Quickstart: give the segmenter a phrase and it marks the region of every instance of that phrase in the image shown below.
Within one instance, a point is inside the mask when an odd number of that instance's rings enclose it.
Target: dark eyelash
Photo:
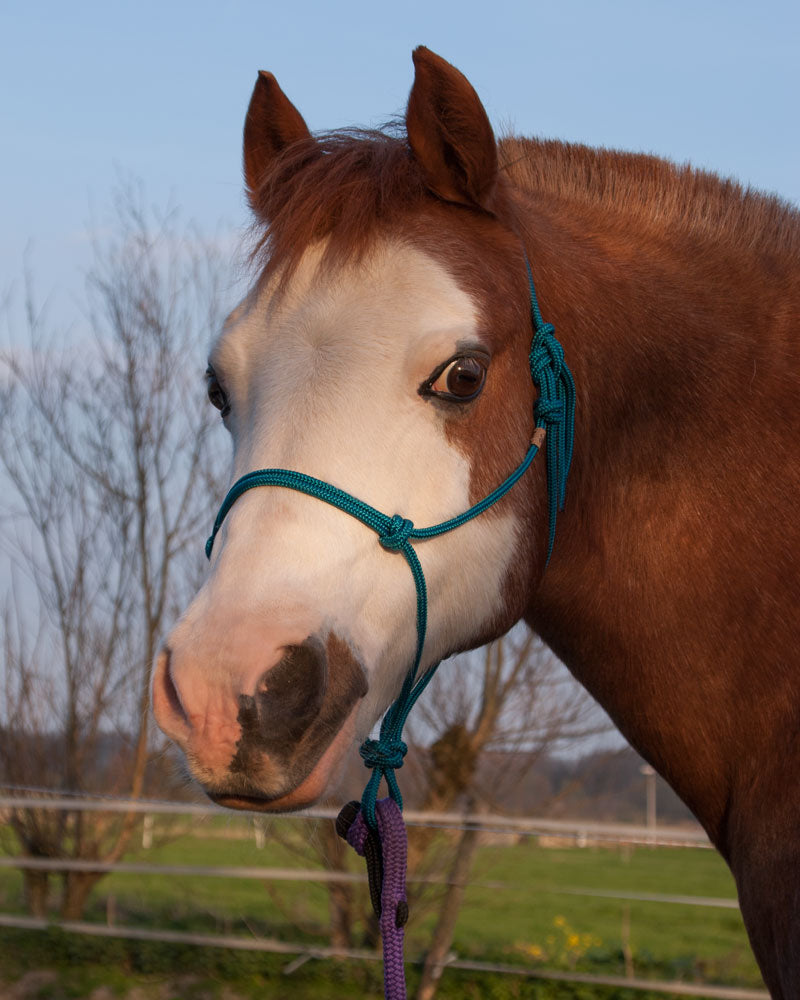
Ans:
[[[231,408],[227,393],[224,388],[213,367],[209,364],[207,367],[205,374],[207,389],[213,381],[216,385],[224,401],[224,405],[218,408],[221,418],[227,417],[231,410]],[[217,405],[215,404],[212,399],[212,405]]]

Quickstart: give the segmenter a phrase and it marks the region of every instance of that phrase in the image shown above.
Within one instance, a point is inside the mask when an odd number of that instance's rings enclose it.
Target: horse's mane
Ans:
[[[651,155],[596,148],[553,140],[540,140],[511,136],[499,141],[501,168],[513,184],[524,191],[551,199],[597,206],[608,206],[638,218],[643,225],[677,229],[691,237],[731,243],[739,248],[800,257],[800,210],[782,198],[741,186],[737,181]]]
[[[744,188],[735,181],[649,155],[593,148],[577,144],[512,136],[501,139],[498,145],[501,172],[522,192],[555,205],[559,202],[611,208],[643,226],[675,230],[690,238],[781,257],[800,258],[800,210],[780,198]],[[282,152],[252,198],[256,214],[253,260],[264,275],[280,270],[288,278],[303,252],[312,242],[329,236],[324,264],[358,258],[378,234],[396,232],[419,209],[430,203],[430,195],[409,149],[401,123],[392,123],[379,130],[341,130],[315,137],[314,143],[299,143]]]

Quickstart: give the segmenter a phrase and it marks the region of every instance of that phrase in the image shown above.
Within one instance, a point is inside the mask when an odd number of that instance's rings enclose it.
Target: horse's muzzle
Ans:
[[[353,738],[355,707],[367,691],[366,673],[346,643],[331,633],[324,642],[315,636],[282,648],[280,658],[246,685],[235,680],[255,676],[251,666],[229,664],[215,677],[193,667],[188,649],[164,647],[157,660],[153,680],[153,708],[157,723],[183,750],[192,773],[213,800],[237,808],[297,808],[295,790],[304,785],[303,806],[323,793],[329,772]],[[311,783],[306,780],[326,764]]]

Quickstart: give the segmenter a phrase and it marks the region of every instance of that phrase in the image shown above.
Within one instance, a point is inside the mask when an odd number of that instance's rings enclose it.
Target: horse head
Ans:
[[[233,480],[255,469],[283,468],[324,480],[378,509],[423,527],[459,514],[488,493],[522,461],[533,429],[533,394],[529,370],[530,309],[523,251],[513,220],[512,195],[498,170],[497,148],[487,115],[471,85],[456,69],[426,49],[418,49],[404,132],[338,133],[313,138],[300,114],[267,72],[257,77],[244,128],[244,173],[258,228],[259,279],[225,324],[209,356],[208,392],[233,440]],[[369,730],[396,695],[415,655],[415,587],[405,561],[359,521],[312,496],[273,486],[244,493],[232,507],[213,543],[210,576],[167,639],[155,665],[152,696],[157,723],[184,751],[192,771],[212,799],[237,808],[298,809],[321,796],[347,747]],[[421,671],[450,654],[482,643],[506,631],[525,611],[525,595],[544,561],[541,473],[534,470],[501,504],[453,532],[418,543],[417,551],[429,588],[428,626]]]

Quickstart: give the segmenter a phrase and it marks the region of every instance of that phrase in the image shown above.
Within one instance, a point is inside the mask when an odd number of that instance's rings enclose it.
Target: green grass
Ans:
[[[636,975],[754,986],[762,984],[737,910],[568,895],[563,889],[591,889],[736,898],[733,880],[722,860],[709,849],[547,849],[530,839],[514,847],[481,847],[458,922],[453,948],[460,956],[489,961],[536,964],[623,975],[623,922],[626,918]],[[273,882],[180,876],[114,874],[102,880],[94,890],[85,918],[105,922],[111,896],[116,922],[155,929],[160,927],[204,933],[258,935],[327,944],[328,900],[325,887],[306,882]],[[236,865],[271,867],[320,867],[306,847],[314,832],[303,821],[280,819],[269,822],[265,847],[259,851],[252,839],[236,840],[224,835],[246,828],[241,820],[222,818],[193,826],[205,836],[182,836],[130,858],[155,864]],[[262,996],[266,977],[288,964],[285,957],[159,945],[164,974],[173,974],[189,954],[188,967],[201,972],[204,963],[225,968],[220,981],[229,981],[231,969],[247,970],[261,982]],[[300,996],[321,975],[329,992],[309,992],[308,996],[335,997],[334,986],[341,979],[344,996],[369,996],[379,970],[312,961],[288,979],[280,974],[282,996]],[[615,997],[627,992],[590,990],[543,984],[488,977],[477,997]],[[72,948],[92,956],[110,947],[126,957],[115,963],[129,975],[151,975],[152,948],[133,942],[101,942],[88,938]],[[427,886],[412,907],[406,950],[409,958],[423,954],[433,926],[436,889]],[[0,911],[23,912],[21,874],[0,868]],[[470,996],[472,978],[446,971],[442,996]],[[355,945],[361,945],[366,927],[357,925]],[[0,958],[0,973],[12,974],[6,959]],[[503,888],[481,886],[484,882],[503,883]]]
[[[51,930],[37,933],[0,930],[0,997],[5,982],[12,982],[33,968],[53,970],[54,975],[27,996],[42,1000],[87,1000],[94,990],[102,988],[103,996],[126,997],[135,988],[137,1000],[336,1000],[381,1000],[383,993],[380,965],[313,961],[286,976],[286,957],[233,951],[219,948],[195,948],[126,941],[98,940]],[[438,1000],[678,1000],[673,996],[620,988],[594,987],[578,984],[540,982],[505,976],[448,970],[441,981]],[[407,968],[408,995],[413,997],[418,981],[418,969]]]
[[[597,970],[597,964],[622,973],[622,923],[626,909],[635,968],[642,974],[653,972],[667,979],[691,971],[703,974],[703,979],[759,985],[760,978],[738,910],[568,895],[558,891],[567,888],[621,891],[667,895],[693,895],[735,899],[733,879],[723,862],[713,851],[696,849],[638,849],[627,854],[608,849],[541,849],[532,840],[514,848],[484,848],[473,871],[474,882],[498,880],[512,887],[500,891],[471,887],[467,892],[457,931],[456,948],[477,957],[477,943],[482,954],[509,955],[509,945],[538,946],[544,952],[557,953],[569,964],[571,956],[565,942],[570,933],[596,940],[578,967]]]

